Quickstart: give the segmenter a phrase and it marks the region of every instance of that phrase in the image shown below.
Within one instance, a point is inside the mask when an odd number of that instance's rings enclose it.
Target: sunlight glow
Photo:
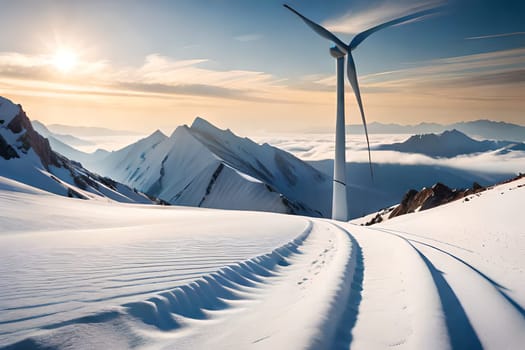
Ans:
[[[55,53],[51,61],[52,65],[58,70],[63,73],[67,73],[71,71],[77,64],[77,55],[70,50],[66,49],[58,49]]]

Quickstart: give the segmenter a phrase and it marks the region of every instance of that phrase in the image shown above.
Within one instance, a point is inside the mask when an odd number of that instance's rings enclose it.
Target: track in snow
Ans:
[[[510,296],[505,288],[470,264],[441,247],[434,246],[435,240],[423,238],[384,228],[365,228],[348,225],[350,230],[364,246],[365,271],[372,270],[369,276],[365,273],[363,294],[367,303],[360,311],[364,325],[360,324],[359,319],[353,332],[358,340],[352,344],[352,348],[391,347],[419,348],[427,342],[426,348],[481,349],[519,349],[525,340],[525,314],[523,308]],[[384,265],[375,271],[367,268],[367,258],[369,252],[372,267],[382,260]],[[403,251],[404,256],[398,255],[397,259],[381,259],[381,253],[394,257],[392,250]],[[401,309],[393,310],[391,314],[398,316],[389,320],[390,324],[385,323],[383,318],[389,318],[390,310],[395,304],[402,305]],[[426,305],[418,310],[414,305],[414,300],[420,300]],[[441,340],[441,344],[428,345],[428,339]],[[378,337],[378,329],[385,329],[387,334]],[[375,325],[373,334],[369,331],[371,324],[378,321]],[[381,243],[388,247],[378,254]],[[377,316],[373,317],[373,311],[369,308],[376,309]],[[416,328],[428,327],[427,332]],[[394,332],[388,332],[392,328],[398,329]],[[420,337],[426,333],[429,338]],[[445,241],[440,245],[448,245]],[[368,298],[368,288],[371,294]]]

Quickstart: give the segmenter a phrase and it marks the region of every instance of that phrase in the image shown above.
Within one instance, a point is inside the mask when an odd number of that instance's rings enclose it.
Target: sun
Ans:
[[[60,49],[56,51],[51,60],[52,65],[58,70],[63,73],[67,73],[71,71],[77,64],[77,55],[72,51],[68,49]]]

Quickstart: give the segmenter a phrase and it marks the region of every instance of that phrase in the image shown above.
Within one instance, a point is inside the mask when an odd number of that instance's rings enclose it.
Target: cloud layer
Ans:
[[[464,155],[452,158],[433,158],[420,154],[403,153],[392,151],[372,151],[372,162],[386,164],[422,165],[443,166],[499,174],[517,173],[525,171],[525,152],[516,151],[501,155],[497,151],[471,155]],[[315,161],[333,158],[335,152],[333,134],[296,134],[280,135],[276,134],[255,136],[254,139],[261,143],[266,142],[289,152],[304,160]],[[368,157],[364,136],[347,135],[346,156],[348,162],[368,163]],[[404,141],[410,136],[406,135],[388,135],[374,134],[370,141],[372,147],[378,145]]]

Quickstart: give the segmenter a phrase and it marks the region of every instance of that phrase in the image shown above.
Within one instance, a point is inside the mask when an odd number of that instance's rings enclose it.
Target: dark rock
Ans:
[[[431,187],[433,188],[424,188],[419,192],[413,189],[409,190],[404,196],[400,204],[393,210],[389,216],[391,218],[413,212],[417,210],[425,210],[465,197],[469,192],[465,190],[452,189],[441,183],[437,183]]]
[[[428,209],[447,203],[451,201],[455,198],[457,194],[457,190],[452,190],[447,186],[441,183],[436,183],[432,188],[431,194],[422,204],[420,210],[424,210]]]
[[[405,214],[409,212],[409,207],[411,203],[412,203],[414,198],[418,193],[418,191],[414,189],[410,189],[403,197],[402,201],[401,202],[392,212],[389,217],[390,218]]]
[[[0,156],[7,160],[14,158],[19,158],[19,156],[15,149],[8,144],[4,138],[0,135]]]
[[[365,226],[369,226],[374,224],[382,222],[383,220],[382,216],[379,213],[371,220],[365,223]]]

